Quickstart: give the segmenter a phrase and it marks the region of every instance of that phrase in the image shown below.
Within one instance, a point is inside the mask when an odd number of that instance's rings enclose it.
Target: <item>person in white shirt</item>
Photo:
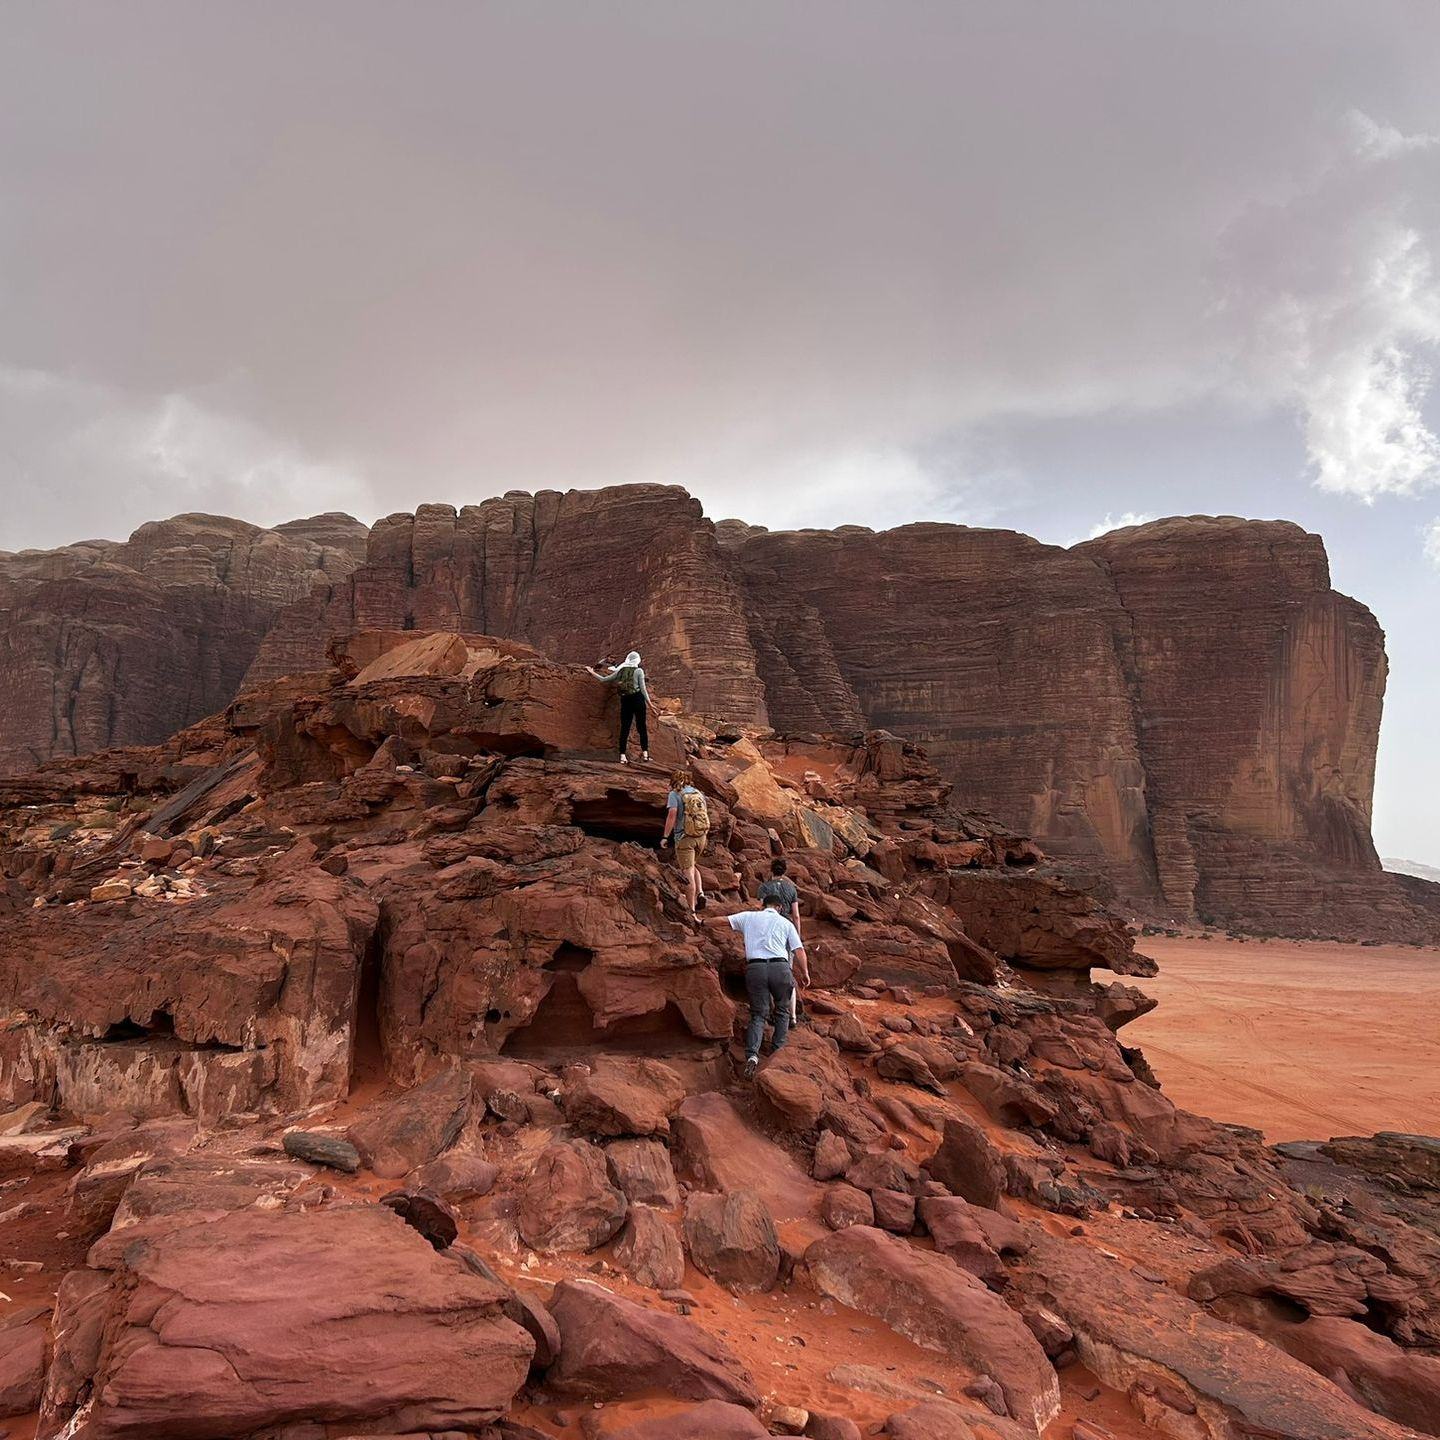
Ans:
[[[795,925],[781,913],[779,895],[766,895],[763,909],[711,917],[710,923],[723,923],[744,937],[746,960],[746,990],[751,1014],[746,1034],[745,1076],[750,1079],[756,1072],[766,1024],[774,1017],[773,1052],[784,1046],[791,1023],[791,1002],[797,980],[802,987],[809,984],[808,958]]]

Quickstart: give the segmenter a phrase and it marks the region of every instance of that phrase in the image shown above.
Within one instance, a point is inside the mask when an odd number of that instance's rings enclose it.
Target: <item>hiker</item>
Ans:
[[[758,890],[758,897],[762,904],[771,893],[779,898],[779,911],[799,930],[799,892],[793,882],[786,878],[787,862],[782,857],[771,861],[771,877],[762,883]],[[798,990],[792,991],[790,1006],[790,1021],[792,1026],[801,1022],[800,1004]]]
[[[709,828],[708,806],[704,795],[692,784],[692,776],[688,770],[680,769],[671,774],[671,789],[667,798],[667,815],[660,842],[661,846],[673,840],[676,864],[682,874],[689,914],[693,916],[704,909],[707,903],[698,866],[698,859],[706,850]]]
[[[587,671],[605,684],[615,684],[620,697],[619,762],[628,765],[628,745],[632,725],[637,729],[642,749],[642,760],[648,762],[650,758],[648,748],[648,709],[651,703],[639,652],[632,649],[626,656],[623,664],[605,675],[593,667],[587,666]]]
[[[752,1079],[758,1068],[760,1050],[766,1023],[774,1016],[773,1054],[785,1045],[791,1022],[791,1000],[798,981],[801,986],[809,984],[808,960],[797,929],[779,910],[780,898],[772,894],[766,897],[760,910],[712,917],[710,923],[724,923],[744,937],[746,960],[745,981],[750,1014],[745,1043],[745,1076]]]
[[[785,858],[776,858],[770,863],[771,877],[761,884],[758,891],[758,897],[763,904],[769,894],[774,893],[780,900],[779,908],[781,913],[794,924],[798,933],[800,916],[799,895],[796,885],[786,877],[788,867]]]

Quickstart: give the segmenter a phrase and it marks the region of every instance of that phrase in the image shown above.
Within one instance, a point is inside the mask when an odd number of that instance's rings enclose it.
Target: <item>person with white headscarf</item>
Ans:
[[[593,667],[586,667],[589,672],[605,684],[615,684],[620,697],[619,761],[628,765],[628,745],[632,726],[637,730],[642,749],[642,760],[648,762],[650,758],[648,748],[648,711],[651,703],[639,652],[632,649],[626,656],[622,665],[612,669],[608,675],[603,675]]]

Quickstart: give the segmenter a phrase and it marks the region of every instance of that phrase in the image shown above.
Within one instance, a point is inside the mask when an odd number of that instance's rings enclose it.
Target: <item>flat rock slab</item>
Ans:
[[[557,1286],[549,1305],[561,1335],[560,1357],[547,1374],[548,1384],[561,1391],[604,1398],[617,1398],[641,1392],[660,1391],[681,1399],[718,1400],[757,1409],[761,1398],[752,1378],[728,1346],[691,1321],[671,1313],[648,1309],[589,1281],[566,1281]]]
[[[817,1216],[825,1189],[808,1177],[789,1153],[757,1133],[725,1098],[713,1092],[690,1097],[675,1111],[671,1124],[682,1172],[699,1181],[704,1188],[719,1191],[758,1190],[777,1222]]]
[[[506,1291],[434,1252],[420,1236],[382,1206],[308,1212],[241,1213],[134,1242],[110,1274],[82,1271],[67,1277],[56,1315],[57,1355],[47,1385],[38,1434],[44,1440],[111,1440],[118,1436],[199,1436],[223,1440],[302,1421],[412,1431],[478,1430],[504,1413],[526,1377],[534,1347],[528,1334],[500,1314]]]
[[[1059,1380],[1043,1350],[1019,1315],[971,1274],[946,1257],[868,1226],[851,1226],[815,1242],[805,1253],[804,1267],[818,1291],[878,1319],[921,1346],[954,1356],[999,1383],[1011,1416],[1040,1432],[1060,1409]]]
[[[1262,1433],[1277,1440],[1411,1440],[1413,1433],[1360,1407],[1328,1380],[1250,1332],[1225,1323],[1173,1291],[1136,1278],[1125,1265],[1084,1246],[1053,1238],[1034,1225],[1029,1259],[1047,1304],[1073,1328],[1082,1361],[1105,1383],[1123,1391],[1146,1379],[1185,1396],[1207,1428],[1195,1433],[1219,1436]]]

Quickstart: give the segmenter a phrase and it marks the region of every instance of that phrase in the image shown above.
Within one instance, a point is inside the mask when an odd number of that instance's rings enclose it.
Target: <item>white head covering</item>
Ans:
[[[624,662],[624,666],[633,666],[638,667],[641,663],[641,657],[638,651],[632,650],[626,655]]]

